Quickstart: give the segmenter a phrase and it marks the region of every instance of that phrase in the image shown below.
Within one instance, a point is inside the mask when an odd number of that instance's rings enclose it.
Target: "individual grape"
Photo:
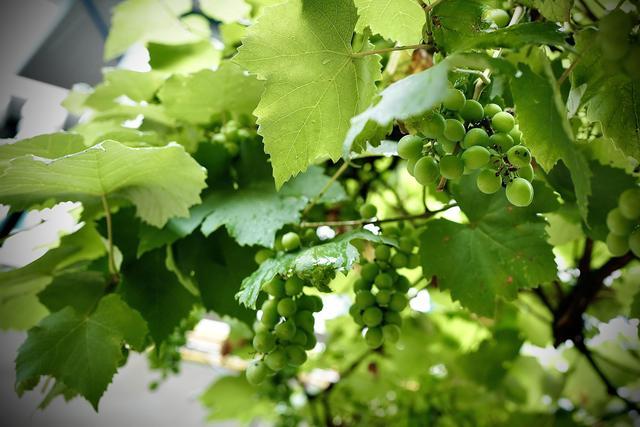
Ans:
[[[356,294],[355,303],[358,307],[362,309],[366,308],[375,304],[376,299],[374,295],[369,291],[361,291]]]
[[[621,215],[628,219],[633,220],[640,218],[640,188],[633,188],[624,191],[620,196],[618,200],[618,207],[620,211]]]
[[[390,262],[393,267],[397,269],[403,268],[407,267],[408,263],[408,258],[404,253],[398,252],[391,257]]]
[[[296,326],[306,331],[310,332],[314,332],[315,321],[312,312],[307,310],[303,310],[296,312],[294,318]]]
[[[507,152],[507,157],[509,162],[515,167],[520,168],[530,164],[531,160],[531,155],[529,150],[525,147],[521,145],[517,145],[510,148]]]
[[[457,111],[461,110],[464,106],[466,98],[463,92],[457,89],[449,89],[443,101],[444,108],[453,111]]]
[[[534,177],[534,172],[533,168],[531,164],[528,164],[518,169],[518,176],[525,179],[531,183]]]
[[[294,338],[296,331],[296,324],[291,320],[287,320],[277,325],[276,325],[274,330],[277,337],[282,340],[290,340]]]
[[[276,349],[270,353],[265,356],[264,361],[268,368],[274,371],[279,371],[286,366],[287,358],[285,351],[282,349]]]
[[[464,164],[462,160],[456,156],[452,155],[448,155],[441,158],[440,163],[440,174],[445,178],[454,180],[459,178],[463,175],[464,169]]]
[[[408,302],[406,295],[405,295],[401,293],[397,293],[393,294],[389,303],[389,309],[393,311],[398,312],[402,311],[407,306]]]
[[[294,367],[301,366],[307,360],[307,356],[305,351],[302,346],[294,345],[290,345],[285,348],[285,352],[287,357],[288,364]]]
[[[300,247],[300,242],[301,244],[300,238],[298,234],[294,232],[288,232],[282,236],[281,242],[283,247],[285,251],[292,251]]]
[[[475,146],[489,146],[489,136],[485,130],[481,128],[471,128],[466,134],[463,141],[462,146],[465,148],[469,148]]]
[[[391,300],[392,294],[393,293],[387,290],[380,290],[375,296],[375,300],[378,306],[387,306]]]
[[[297,328],[296,333],[294,337],[291,341],[292,344],[303,346],[307,343],[307,333],[301,328]]]
[[[454,152],[457,146],[457,142],[456,141],[452,141],[448,139],[443,136],[443,137],[439,138],[438,141],[438,145],[441,149],[444,155],[444,153],[446,153],[450,154]]]
[[[508,134],[513,140],[515,145],[516,144],[520,144],[522,140],[522,132],[519,128],[519,125],[516,124],[513,128]]]
[[[269,332],[259,332],[261,333],[256,333],[253,339],[252,343],[255,350],[261,353],[267,353],[274,349],[276,345],[276,340],[274,336]]]
[[[408,160],[421,158],[424,141],[419,136],[415,135],[404,135],[400,140],[397,147],[398,155],[402,158]]]
[[[500,132],[507,133],[511,131],[515,125],[515,120],[513,116],[507,112],[502,111],[496,114],[492,117],[491,122],[493,128],[496,132]]]
[[[307,333],[307,341],[305,345],[302,347],[306,350],[311,350],[315,347],[317,343],[317,339],[313,333]]]
[[[302,291],[304,286],[304,281],[296,275],[293,275],[287,279],[284,285],[286,295],[291,296],[299,295]]]
[[[484,166],[489,162],[490,158],[490,153],[485,147],[479,146],[473,146],[463,152],[461,156],[465,167],[473,170],[478,169]]]
[[[262,312],[262,316],[261,321],[264,324],[268,326],[274,326],[279,320],[279,315],[277,310],[277,306],[278,302],[274,299],[272,299],[264,302],[261,308]]]
[[[408,278],[403,275],[399,275],[398,279],[396,281],[395,285],[395,289],[399,292],[406,293],[409,289],[411,285],[411,284]],[[418,259],[419,260],[419,255],[417,254],[412,254],[412,256],[415,255]]]
[[[415,242],[413,238],[407,236],[403,236],[398,239],[398,246],[400,250],[405,252],[408,253],[412,252],[415,246],[416,246]]]
[[[491,104],[486,104],[484,107],[484,116],[490,119],[497,113],[502,111],[502,109],[499,105],[494,103],[489,103]]]
[[[608,213],[606,220],[607,225],[610,231],[616,234],[621,235],[628,235],[631,231],[633,226],[632,222],[622,215],[620,208],[615,208]]]
[[[276,276],[270,281],[266,283],[262,286],[262,290],[266,292],[270,295],[276,298],[284,297],[285,293],[285,282],[281,278]]]
[[[481,104],[477,101],[472,99],[467,99],[463,107],[460,111],[460,114],[465,121],[472,122],[479,122],[484,116],[484,110]]]
[[[505,10],[501,9],[490,9],[485,12],[483,16],[486,21],[494,23],[498,28],[502,28],[508,25],[510,21],[510,16]]]
[[[372,282],[376,279],[375,278],[379,272],[379,268],[377,264],[373,263],[367,263],[363,265],[362,264],[360,273],[362,278],[368,282]]]
[[[297,300],[298,310],[305,310],[313,312],[317,312],[322,310],[322,302],[321,298],[315,295],[301,295]]]
[[[380,289],[388,289],[392,287],[393,285],[393,279],[390,274],[386,273],[381,273],[376,276],[375,283],[375,285]]]
[[[399,339],[401,330],[399,326],[393,324],[383,325],[382,329],[384,340],[384,341],[388,342],[393,343],[397,342]]]
[[[523,178],[518,177],[508,184],[506,188],[506,196],[510,203],[516,206],[520,207],[524,207],[530,205],[533,199],[533,188],[530,182]]]
[[[493,147],[493,146],[497,146],[498,149],[502,152],[506,152],[514,145],[514,141],[510,135],[503,133],[496,133],[491,135],[489,139],[489,145]]]
[[[384,320],[385,324],[393,324],[399,326],[402,324],[402,319],[399,313],[395,311],[388,311],[384,313]]]
[[[358,278],[354,283],[353,288],[355,292],[357,292],[363,290],[370,290],[371,288],[371,283],[367,281],[362,278]]]
[[[269,249],[264,248],[257,251],[254,257],[256,264],[261,264],[267,260],[268,259],[274,256],[274,252],[273,251]]]
[[[375,307],[367,307],[362,314],[362,318],[365,324],[369,327],[377,326],[382,322],[383,318],[383,312],[379,308]]]
[[[423,134],[428,138],[435,139],[440,137],[444,131],[445,125],[445,119],[441,114],[437,113],[431,113],[424,118],[420,125],[420,129]]]
[[[632,252],[636,257],[640,257],[640,230],[635,230],[637,231],[632,232],[630,236],[629,235],[628,243],[629,247]]]
[[[297,308],[296,303],[293,299],[289,298],[282,298],[277,304],[277,310],[278,314],[284,317],[289,317],[295,314]]]
[[[363,321],[362,318],[361,308],[355,304],[350,307],[349,312],[350,315],[356,324],[360,326],[366,326]]]
[[[463,123],[458,120],[454,119],[447,119],[445,124],[444,137],[451,141],[457,142],[463,140],[465,133],[465,129]]]
[[[390,257],[390,249],[388,246],[384,245],[377,245],[375,249],[375,256],[377,260],[384,261],[388,261]]]
[[[246,370],[246,377],[248,382],[253,385],[257,385],[263,382],[271,372],[265,363],[261,361],[255,361],[248,366]]]
[[[369,327],[365,333],[365,341],[367,345],[371,348],[377,348],[381,346],[384,341],[383,333],[381,328],[373,327]]]
[[[360,213],[361,217],[367,219],[375,217],[377,213],[377,208],[373,205],[369,203],[366,203],[360,207]]]
[[[439,175],[439,168],[437,162],[430,156],[425,156],[418,161],[415,166],[413,175],[417,181],[419,183],[424,186],[428,185],[434,182]]]
[[[621,256],[625,254],[629,251],[630,247],[630,239],[627,235],[623,236],[615,234],[611,232],[607,235],[606,243],[610,253],[614,256]]]
[[[482,193],[487,194],[492,194],[498,191],[501,187],[502,183],[502,179],[496,175],[496,172],[490,169],[483,169],[477,177],[476,182],[477,187]]]
[[[419,159],[412,159],[407,162],[407,167],[406,165],[407,171],[410,175],[414,176],[415,167]]]
[[[408,267],[409,269],[413,269],[419,267],[420,265],[420,259],[419,254],[411,254],[409,258],[409,263]]]

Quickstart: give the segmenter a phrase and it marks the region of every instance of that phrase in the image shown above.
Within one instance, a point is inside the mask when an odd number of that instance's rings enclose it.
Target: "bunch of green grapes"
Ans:
[[[248,381],[253,384],[259,384],[267,377],[288,367],[297,367],[303,364],[307,358],[306,351],[315,347],[316,339],[314,332],[315,321],[313,313],[321,310],[323,306],[321,298],[317,296],[304,294],[303,289],[308,283],[295,274],[285,279],[277,276],[262,286],[262,290],[270,296],[263,304],[261,308],[262,314],[260,319],[254,326],[253,346],[256,352],[261,354],[260,358],[252,363],[247,369],[246,374]]]
[[[523,143],[522,134],[512,114],[503,110],[499,105],[492,103],[484,105],[475,100],[466,98],[463,92],[457,89],[449,89],[441,107],[435,109],[413,125],[417,132],[403,137],[398,144],[398,154],[408,161],[407,170],[422,185],[430,185],[441,177],[454,180],[478,170],[477,186],[480,191],[486,194],[492,194],[505,187],[507,199],[514,205],[520,207],[527,206],[532,202],[534,193],[531,183],[534,176],[531,153]]]
[[[229,120],[216,129],[211,136],[212,142],[222,144],[227,150],[232,157],[237,156],[240,150],[240,145],[244,140],[248,140],[256,137],[257,135],[253,126],[243,126],[238,122],[234,120]]]
[[[375,247],[375,260],[361,265],[361,276],[354,284],[355,300],[349,311],[355,322],[363,328],[365,341],[370,348],[378,348],[385,342],[395,343],[399,338],[402,319],[399,313],[405,309],[408,303],[408,299],[406,294],[410,287],[410,281],[404,276],[397,273],[396,268],[409,267],[410,259],[416,254],[412,253],[415,245],[410,240],[404,240],[400,248],[392,250],[388,245],[380,244]]]
[[[636,15],[630,13],[626,13],[619,9],[616,9],[601,19],[597,36],[597,41],[609,71],[614,72],[621,72],[633,78],[635,78],[640,75],[640,43],[638,43],[638,34],[633,34],[634,28],[638,23],[638,19]]]
[[[606,239],[606,242],[610,252],[615,256],[620,256],[625,254],[630,250],[635,255],[640,257],[640,188],[634,188],[624,191],[620,196],[618,202],[618,206],[610,211],[607,216],[607,225],[610,231]]]

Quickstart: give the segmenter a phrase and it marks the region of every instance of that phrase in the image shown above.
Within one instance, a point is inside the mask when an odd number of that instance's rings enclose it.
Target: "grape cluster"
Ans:
[[[618,206],[608,213],[606,222],[609,229],[609,233],[606,239],[606,242],[610,252],[615,256],[622,256],[630,250],[635,255],[640,257],[640,188],[633,188],[625,191],[620,195],[618,202]]]
[[[400,238],[399,248],[392,250],[388,245],[380,244],[375,247],[375,260],[361,265],[361,276],[354,284],[355,300],[349,311],[353,320],[365,330],[364,335],[367,345],[372,348],[378,348],[385,342],[395,343],[399,338],[402,319],[399,313],[405,309],[408,303],[408,299],[406,294],[410,287],[410,282],[406,277],[396,272],[396,268],[405,268],[417,263],[418,254],[413,254],[414,242],[409,238]]]
[[[321,310],[323,305],[320,297],[303,293],[303,288],[309,284],[295,274],[285,279],[278,276],[263,285],[262,289],[270,296],[261,306],[262,315],[259,321],[254,324],[254,331],[253,346],[256,352],[262,355],[259,360],[254,361],[247,369],[246,374],[248,381],[253,384],[261,383],[267,377],[289,366],[297,367],[303,364],[307,358],[306,351],[316,347],[316,338],[314,334],[314,326],[315,322],[313,313]]]
[[[619,9],[616,9],[601,19],[599,23],[599,29],[596,40],[599,46],[606,65],[609,71],[614,72],[621,72],[633,78],[637,77],[640,73],[640,43],[638,43],[638,35],[633,36],[632,32],[634,28],[638,23],[637,17],[630,13],[626,13]]]
[[[432,184],[440,177],[453,180],[460,178],[464,174],[469,174],[480,169],[476,182],[478,189],[485,194],[493,194],[505,186],[507,199],[515,206],[527,206],[532,202],[534,192],[531,183],[535,174],[531,164],[532,156],[527,147],[523,145],[522,134],[512,114],[503,110],[499,105],[492,103],[484,105],[473,99],[467,99],[461,90],[449,89],[441,107],[433,110],[412,125],[417,134],[406,135],[399,141],[397,149],[400,156],[408,161],[407,170],[422,186]]]
[[[238,156],[240,150],[240,146],[242,142],[256,137],[256,133],[252,126],[243,126],[238,122],[234,120],[229,120],[223,124],[212,133],[211,138],[212,142],[223,145],[232,157]]]

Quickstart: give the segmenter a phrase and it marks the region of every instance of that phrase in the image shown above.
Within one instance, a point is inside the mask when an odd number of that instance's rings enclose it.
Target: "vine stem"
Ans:
[[[558,86],[561,86],[578,64],[582,58],[581,56],[577,56],[567,69],[562,74],[557,81]]]
[[[326,193],[342,174],[346,171],[349,166],[349,162],[344,162],[341,166],[333,175],[321,190],[311,201],[303,211],[302,216],[306,215],[310,211],[312,207],[316,205],[318,202]]]
[[[352,57],[357,58],[365,57],[370,55],[387,53],[395,51],[404,50],[414,50],[422,48],[427,48],[431,46],[428,44],[417,44],[415,45],[399,46],[368,51],[359,52],[355,52],[351,54]]]
[[[428,210],[421,214],[409,215],[403,215],[401,216],[383,219],[363,219],[355,220],[335,221],[313,222],[302,222],[299,227],[306,228],[316,228],[322,226],[344,227],[351,226],[360,226],[370,224],[374,224],[374,225],[393,222],[416,219],[427,219],[432,217],[437,214],[458,206],[458,205],[454,203],[437,210],[432,211]]]
[[[110,209],[106,195],[102,194],[101,196],[103,208],[105,212],[105,216],[107,228],[108,252],[108,263],[109,271],[113,278],[117,278],[118,276],[114,253],[113,232],[112,219]]]

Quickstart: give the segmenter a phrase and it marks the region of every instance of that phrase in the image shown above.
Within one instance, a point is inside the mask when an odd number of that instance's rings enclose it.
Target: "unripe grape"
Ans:
[[[640,257],[640,230],[635,230],[637,231],[632,232],[628,240],[629,247],[632,252],[636,257]]]
[[[301,328],[297,328],[296,333],[294,337],[291,341],[292,344],[303,346],[307,343],[307,335],[303,329]]]
[[[361,308],[355,304],[350,307],[349,312],[349,313],[354,321],[354,322],[360,326],[366,326],[363,321],[362,318]]]
[[[300,238],[298,234],[294,232],[288,232],[282,236],[281,242],[282,246],[285,251],[292,251],[300,247],[300,242],[301,244]]]
[[[608,213],[606,220],[607,225],[610,231],[616,234],[621,235],[628,235],[632,230],[633,223],[622,215],[620,208],[615,208]]]
[[[387,306],[391,300],[392,292],[388,290],[380,290],[375,296],[375,300],[378,306]]]
[[[402,322],[402,318],[398,312],[394,311],[386,311],[384,315],[384,320],[385,324],[393,324],[399,326],[401,326]]]
[[[376,259],[381,261],[385,261],[389,260],[390,256],[390,248],[387,246],[382,244],[375,247],[375,257]]]
[[[405,236],[404,236],[398,239],[398,245],[400,250],[408,253],[412,252],[415,247],[416,246],[413,238]]]
[[[502,152],[506,152],[514,145],[514,141],[510,135],[503,133],[494,133],[489,139],[489,146],[496,146]]]
[[[463,140],[465,133],[465,129],[463,123],[458,120],[454,119],[447,119],[445,124],[444,137],[451,141],[457,142]]]
[[[424,186],[428,185],[434,182],[439,175],[439,168],[437,162],[430,156],[426,156],[417,161],[415,166],[413,175],[418,183]]]
[[[515,120],[513,116],[507,112],[499,112],[492,117],[491,122],[493,128],[496,132],[500,132],[507,133],[511,131],[515,125]]]
[[[354,283],[353,288],[355,292],[363,290],[370,290],[371,288],[371,283],[367,281],[362,278],[358,278]]]
[[[250,364],[247,368],[246,373],[246,377],[248,382],[253,385],[257,385],[263,382],[270,373],[270,370],[263,361],[257,361]]]
[[[513,128],[508,134],[513,140],[515,144],[520,144],[522,140],[522,133],[517,124],[513,127]]]
[[[500,189],[502,184],[502,180],[500,176],[496,176],[496,172],[490,169],[483,169],[477,177],[476,182],[477,187],[482,193],[487,194],[492,194],[496,192]]]
[[[279,298],[285,295],[285,284],[283,280],[277,276],[270,281],[262,285],[262,290],[266,292],[270,295],[276,298]]]
[[[509,162],[514,166],[518,168],[523,167],[531,163],[531,155],[528,149],[521,145],[516,145],[509,149],[507,153],[507,157]]]
[[[310,332],[314,332],[315,321],[312,312],[307,310],[304,310],[296,312],[294,319],[296,326],[306,331]]]
[[[290,345],[285,348],[285,352],[287,357],[288,364],[294,367],[301,366],[307,360],[307,356],[305,351],[302,346],[294,345]]]
[[[423,144],[423,139],[416,135],[404,135],[400,140],[397,147],[398,155],[402,158],[407,160],[420,158],[422,154]]]
[[[518,169],[518,176],[525,179],[531,183],[534,177],[534,172],[533,168],[531,164],[528,164]]]
[[[296,302],[290,298],[284,298],[278,302],[277,307],[277,311],[280,316],[287,317],[291,316],[295,313],[297,309]]]
[[[407,306],[408,302],[406,295],[405,295],[401,293],[396,293],[392,295],[391,300],[389,303],[389,309],[393,311],[398,312],[402,311]]]
[[[610,253],[614,256],[621,256],[625,254],[629,251],[630,247],[629,242],[630,239],[627,235],[623,236],[615,234],[610,232],[607,236],[606,243]]]
[[[463,152],[461,156],[465,167],[473,170],[478,169],[484,166],[489,162],[490,158],[490,153],[485,147],[479,146],[473,146]]]
[[[408,256],[401,252],[397,252],[392,256],[390,260],[390,264],[395,268],[398,269],[407,267],[408,263]]]
[[[382,345],[384,340],[383,333],[381,328],[371,327],[366,330],[365,336],[365,341],[367,345],[371,348],[377,348]]]
[[[362,319],[367,326],[371,327],[379,325],[382,321],[383,317],[383,312],[379,308],[375,307],[369,307],[364,310],[362,315]]]
[[[395,288],[398,292],[405,293],[409,290],[411,284],[408,278],[403,275],[399,275],[398,278],[395,283]],[[417,254],[412,254],[417,256],[419,255]]]
[[[274,299],[269,299],[271,300],[266,300],[263,304],[261,308],[262,312],[262,317],[261,321],[266,325],[273,326],[279,319],[278,311],[277,310],[277,306],[278,302]]]
[[[313,312],[319,312],[322,308],[322,302],[321,298],[315,295],[302,295],[297,299],[298,309],[301,310],[307,310]]]
[[[473,122],[477,122],[481,120],[484,116],[484,110],[481,104],[477,101],[472,99],[467,99],[465,103],[461,111],[460,110],[460,114],[464,119],[466,121]]]
[[[376,300],[374,295],[369,291],[361,291],[356,294],[355,303],[359,308],[363,309],[368,307],[374,305]]]
[[[508,184],[506,188],[506,195],[509,202],[514,205],[520,207],[524,207],[530,205],[533,199],[533,188],[530,182],[523,178],[518,177]]]
[[[254,257],[254,259],[257,264],[261,264],[271,257],[273,257],[274,253],[272,250],[264,248],[257,251]]]
[[[361,271],[360,273],[362,278],[368,282],[372,282],[376,279],[375,278],[379,272],[379,268],[377,264],[373,263],[366,263],[361,266]]]
[[[399,326],[391,324],[383,325],[382,329],[384,340],[385,341],[390,343],[394,343],[398,341],[399,339],[401,330]]]
[[[279,371],[286,366],[286,359],[287,359],[285,351],[282,349],[276,349],[270,353],[265,356],[264,361],[268,368],[274,371]]]
[[[407,171],[410,175],[414,176],[414,172],[416,164],[419,159],[412,159],[408,161],[406,166],[407,170]]]
[[[445,126],[445,121],[444,117],[440,114],[435,112],[426,116],[420,124],[420,131],[427,137],[433,139],[439,138],[442,134],[444,130]]]
[[[618,207],[620,211],[621,215],[628,219],[633,220],[640,218],[640,188],[633,188],[624,191],[620,196],[618,202]]]
[[[377,213],[377,208],[373,205],[369,203],[366,203],[360,207],[360,213],[361,217],[367,219],[375,217]]]
[[[284,285],[286,295],[291,296],[299,295],[302,291],[304,286],[304,281],[296,275],[293,275],[287,279]]]
[[[510,21],[510,16],[505,10],[501,9],[488,9],[484,14],[484,18],[486,21],[494,23],[498,28],[502,28],[508,25]]]
[[[456,141],[452,141],[442,136],[442,137],[438,139],[438,142],[437,147],[439,147],[442,152],[438,151],[438,154],[443,154],[445,153],[450,154],[454,152],[456,148],[458,143]]]
[[[307,333],[307,341],[305,345],[302,346],[306,350],[311,350],[315,347],[317,343],[317,339],[313,333]]]
[[[411,254],[409,258],[409,263],[408,267],[409,269],[413,269],[419,267],[420,265],[420,258],[419,254],[415,253],[417,254]]]
[[[497,113],[502,111],[502,109],[499,105],[494,103],[490,103],[485,105],[483,111],[484,109],[484,116],[490,119],[491,118]]]
[[[290,340],[294,338],[296,331],[296,324],[291,320],[287,320],[277,325],[276,325],[274,330],[277,337],[282,340]]]
[[[444,108],[453,111],[458,111],[462,109],[466,100],[466,98],[463,92],[459,90],[455,89],[449,89],[443,101]]]
[[[480,128],[471,128],[466,134],[463,141],[462,146],[465,148],[469,148],[475,146],[489,146],[489,137],[487,133],[484,129]]]
[[[276,345],[276,341],[274,337],[271,333],[267,332],[256,333],[253,339],[252,343],[254,348],[257,352],[263,353],[267,353],[274,349]]]
[[[464,168],[464,164],[462,160],[456,156],[452,155],[448,155],[441,158],[440,163],[440,174],[445,178],[454,180],[460,178],[463,174]]]
[[[380,289],[388,289],[392,287],[393,285],[393,278],[387,273],[381,273],[376,276],[375,283],[375,285]]]

